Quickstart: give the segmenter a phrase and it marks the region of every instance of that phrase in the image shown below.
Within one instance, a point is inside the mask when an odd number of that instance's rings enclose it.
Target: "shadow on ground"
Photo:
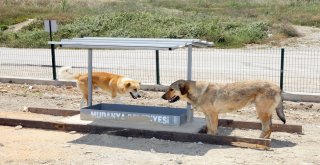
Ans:
[[[285,141],[276,139],[272,139],[271,147],[274,148],[278,148],[293,147],[297,145],[298,144],[289,141]]]
[[[210,150],[215,149],[230,148],[229,146],[213,145],[205,145],[200,142],[196,142],[192,143],[188,142],[175,142],[167,140],[161,140],[153,138],[149,139],[139,138],[123,137],[104,134],[88,134],[76,140],[69,142],[75,144],[84,144],[89,145],[102,146],[114,148],[120,148],[124,149],[145,151],[152,152],[162,153],[179,154],[197,156],[202,156],[206,154]]]

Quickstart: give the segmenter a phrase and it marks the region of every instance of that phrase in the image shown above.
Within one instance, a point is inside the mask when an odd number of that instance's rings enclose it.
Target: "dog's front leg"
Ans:
[[[83,100],[85,100],[83,96],[80,101],[80,108],[82,108],[86,106],[85,103],[85,101]]]
[[[209,134],[216,135],[218,131],[218,115],[215,113],[210,113],[206,115],[207,121],[208,132],[207,133]]]
[[[123,103],[122,102],[122,101],[120,97],[115,97],[114,99],[114,103],[119,104]]]
[[[206,130],[207,134],[212,134],[208,132],[210,131],[208,130],[211,130],[211,126],[209,117],[206,113],[205,115],[206,123],[206,128],[207,126]]]

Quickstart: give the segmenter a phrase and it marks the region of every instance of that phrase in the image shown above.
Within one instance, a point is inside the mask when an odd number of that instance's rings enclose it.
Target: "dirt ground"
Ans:
[[[283,38],[285,39],[274,40],[264,44],[250,44],[246,45],[246,48],[258,48],[275,47],[279,47],[298,48],[319,48],[320,44],[320,28],[314,27],[305,26],[293,25],[293,27],[297,32],[300,36],[299,37]]]
[[[319,140],[320,132],[320,103],[305,103],[285,101],[285,113],[288,124],[298,124],[303,126],[303,135],[289,133],[275,132],[272,135],[272,149],[267,151],[216,145],[202,144],[201,142],[195,143],[185,143],[154,139],[156,138],[149,139],[120,137],[103,134],[83,134],[71,132],[64,132],[22,128],[20,127],[10,127],[0,126],[0,164],[118,164],[200,164],[320,164]],[[76,87],[63,87],[24,84],[24,85],[0,83],[0,117],[15,115],[23,115],[31,118],[34,116],[28,112],[23,112],[24,107],[38,107],[72,109],[79,109],[79,103],[81,96]],[[125,97],[122,101],[129,104],[150,105],[178,107],[183,107],[187,104],[182,101],[172,104],[160,99],[162,92],[153,92],[141,91],[142,98],[134,100],[129,97]],[[223,118],[246,121],[258,121],[253,106],[231,113],[219,116]],[[219,128],[219,135],[231,135],[245,137],[259,137],[260,130],[234,130]],[[101,102],[112,102],[110,98],[100,91],[96,91],[93,98],[94,103]],[[281,123],[279,119],[274,115],[273,123]],[[200,112],[195,112],[195,116],[202,116]],[[50,118],[45,115],[40,116],[45,119]]]
[[[305,165],[320,164],[319,140],[320,134],[320,103],[306,103],[285,101],[285,113],[288,124],[298,124],[303,126],[303,135],[296,134],[275,132],[271,135],[272,141],[272,148],[267,151],[232,147],[226,146],[202,144],[201,142],[195,143],[185,143],[154,139],[131,138],[112,136],[104,134],[99,135],[95,134],[83,134],[71,132],[64,132],[22,128],[18,126],[16,127],[10,127],[0,126],[0,164],[105,164],[113,164],[117,165],[128,164],[155,164],[159,165],[184,164],[301,164]],[[38,107],[72,109],[79,109],[80,94],[75,87],[59,87],[51,86],[6,84],[0,83],[0,117],[21,116],[32,119],[35,116],[23,110],[27,107]],[[275,45],[289,47],[320,47],[320,29],[310,27],[294,26],[302,36],[264,45],[248,45],[247,48],[266,47],[271,47]],[[165,106],[176,107],[184,107],[186,104],[182,101],[172,104],[160,99],[162,92],[151,92],[141,91],[143,97],[137,100],[130,99],[130,97],[124,98],[123,102],[131,104]],[[226,114],[222,114],[219,118],[225,118],[246,121],[258,121],[253,106],[232,113]],[[247,130],[228,130],[224,128],[219,128],[219,135],[232,135],[246,137],[258,137],[261,131]],[[109,97],[100,92],[94,92],[94,103],[101,102],[111,102]],[[37,115],[43,119],[49,120],[53,118],[45,115]],[[280,123],[279,119],[274,115],[274,123]],[[204,117],[201,113],[195,111],[195,116]]]

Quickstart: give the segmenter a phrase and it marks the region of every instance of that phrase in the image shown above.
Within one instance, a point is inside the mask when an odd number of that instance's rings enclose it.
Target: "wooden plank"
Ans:
[[[55,116],[72,116],[77,115],[81,112],[80,111],[74,110],[58,109],[46,108],[28,107],[28,108],[28,112],[30,112],[40,114],[45,114]]]
[[[226,127],[236,128],[245,129],[261,129],[261,123],[255,122],[236,121],[227,119],[219,119],[219,126]],[[76,115],[80,113],[80,111],[72,110],[55,109],[49,108],[43,108],[29,107],[28,110],[29,112],[41,114],[45,114],[57,116],[71,116]],[[272,124],[272,130],[275,132],[280,132],[297,133],[302,134],[302,126],[300,125],[277,124],[276,124]]]
[[[238,121],[227,119],[219,119],[219,126],[226,127],[236,128],[245,129],[261,129],[261,123],[257,122],[252,122]],[[80,111],[74,110],[53,109],[51,108],[44,108],[28,107],[28,111],[33,113],[44,114],[52,115],[57,116],[71,116],[76,115],[80,113]],[[275,132],[282,132],[295,133],[302,134],[302,126],[300,125],[280,124],[273,124],[271,129]]]
[[[254,122],[236,121],[227,119],[219,119],[219,126],[226,127],[236,128],[245,129],[261,129],[261,123],[255,122]],[[282,132],[295,133],[302,134],[302,126],[300,125],[279,124],[278,124],[272,124],[272,131],[277,132]]]
[[[90,133],[99,134],[104,133],[112,135],[129,137],[150,138],[154,138],[166,140],[185,142],[201,142],[209,144],[228,145],[233,146],[250,148],[257,149],[269,149],[271,146],[271,139],[250,138],[246,138],[233,136],[214,136],[206,134],[202,134],[196,133],[197,134],[189,133],[183,133],[163,131],[155,131],[139,129],[120,128],[116,127],[100,126],[91,125],[69,124],[56,122],[40,121],[20,119],[8,118],[0,118],[0,125],[11,126],[15,126],[20,125],[27,128],[47,129],[51,130],[70,131],[76,131],[80,133]]]

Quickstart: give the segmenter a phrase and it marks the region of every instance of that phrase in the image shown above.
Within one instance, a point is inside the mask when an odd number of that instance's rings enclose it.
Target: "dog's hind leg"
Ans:
[[[81,91],[82,95],[83,96],[81,101],[82,103],[80,105],[82,104],[83,106],[84,102],[85,99],[86,103],[88,103],[88,91],[87,84],[80,81],[81,82],[77,81],[77,86],[80,91]]]
[[[260,135],[260,138],[270,138],[270,136],[272,132],[271,128],[272,124],[272,112],[275,110],[274,101],[270,99],[259,99],[256,101],[256,105],[257,113],[261,122],[262,127],[262,131]]]
[[[83,104],[85,99],[85,103],[89,104],[88,103],[88,92],[86,91],[87,92],[83,92],[83,96],[81,102],[82,100]]]
[[[260,118],[262,126],[262,131],[260,135],[260,138],[270,138],[270,136],[272,132],[271,128],[272,122],[272,115],[268,114],[264,114],[260,116],[262,117]]]
[[[82,108],[86,106],[85,103],[83,96],[80,101],[80,108]]]

